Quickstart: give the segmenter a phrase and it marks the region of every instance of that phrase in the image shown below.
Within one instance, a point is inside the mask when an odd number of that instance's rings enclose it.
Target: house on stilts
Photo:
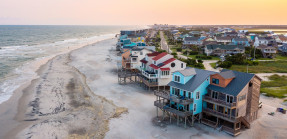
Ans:
[[[172,74],[172,80],[168,85],[171,89],[168,91],[161,91],[155,90],[154,93],[156,97],[154,104],[156,107],[158,116],[159,110],[163,110],[163,118],[169,118],[170,122],[174,117],[179,125],[179,121],[184,121],[185,128],[188,122],[192,127],[195,121],[196,121],[220,130],[232,135],[235,136],[239,135],[243,128],[250,128],[250,124],[253,120],[257,119],[260,91],[261,79],[253,74],[246,73],[223,69],[220,73],[194,68],[186,68],[185,70],[177,71]]]

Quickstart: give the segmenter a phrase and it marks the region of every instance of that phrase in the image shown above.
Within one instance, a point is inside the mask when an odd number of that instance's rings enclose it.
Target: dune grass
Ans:
[[[248,72],[251,73],[287,73],[287,61],[261,61],[260,60],[259,65],[255,66],[248,66]],[[231,70],[234,70],[242,72],[246,72],[247,70],[247,66],[245,65],[232,65]]]
[[[287,76],[280,76],[276,74],[274,75],[273,75],[269,77],[270,81],[263,81],[261,85],[261,93],[265,93],[268,96],[276,97],[279,98],[283,98],[287,97]]]

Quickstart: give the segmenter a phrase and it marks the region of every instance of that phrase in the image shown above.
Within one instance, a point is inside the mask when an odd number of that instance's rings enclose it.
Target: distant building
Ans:
[[[273,46],[277,47],[277,45],[276,40],[271,37],[256,37],[255,39],[254,46],[257,46],[255,47],[262,45],[269,46]]]
[[[263,55],[263,57],[268,58],[272,58],[276,56],[277,50],[275,47],[269,46],[261,45],[257,47],[256,48],[256,49],[260,49]]]
[[[183,44],[184,46],[197,45],[202,45],[203,42],[201,37],[185,37],[183,40]]]
[[[287,44],[283,44],[280,48],[279,46],[278,49],[282,54],[287,55]]]
[[[236,45],[250,46],[248,39],[245,37],[241,38],[233,38],[232,41],[233,44]]]
[[[206,45],[204,49],[205,50],[205,54],[209,56],[211,55],[222,56],[220,55],[233,54],[244,53],[245,51],[245,50],[244,46],[240,45]]]
[[[232,37],[220,37],[216,36],[215,39],[218,43],[228,44],[232,42]]]
[[[226,32],[224,33],[224,37],[238,37],[238,33],[234,31],[232,32]]]

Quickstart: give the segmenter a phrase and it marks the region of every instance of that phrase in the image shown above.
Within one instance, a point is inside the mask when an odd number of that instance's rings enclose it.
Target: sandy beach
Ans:
[[[1,126],[1,134],[0,138],[63,138],[103,138],[108,130],[108,122],[110,118],[119,116],[121,113],[126,111],[126,109],[117,107],[111,102],[100,96],[94,95],[86,84],[86,78],[75,67],[68,65],[71,61],[70,54],[62,54],[55,57],[39,68],[37,72],[40,77],[20,88],[17,91],[10,100],[0,105],[1,109],[0,113],[1,125],[7,125],[7,127]]]
[[[75,50],[68,54],[62,54],[50,60],[44,65],[39,68],[38,73],[39,77],[31,82],[19,87],[10,100],[0,105],[0,125],[6,125],[0,127],[0,138],[48,138],[81,138],[132,139],[144,139],[155,138],[159,139],[196,138],[232,138],[232,136],[198,123],[193,127],[183,128],[182,125],[160,123],[156,116],[156,107],[153,105],[156,98],[153,94],[153,92],[149,92],[136,84],[122,85],[118,85],[117,74],[116,53],[115,49],[116,39],[112,39],[103,41]],[[237,138],[286,138],[287,134],[287,115],[276,112],[275,116],[270,116],[266,113],[274,111],[278,107],[287,108],[286,105],[282,105],[282,100],[261,96],[261,100],[263,103],[263,108],[259,110],[259,117],[256,121],[252,123],[251,128],[242,132]]]

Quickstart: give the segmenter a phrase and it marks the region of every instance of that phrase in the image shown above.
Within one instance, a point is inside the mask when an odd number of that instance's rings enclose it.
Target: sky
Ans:
[[[253,25],[287,25],[287,7],[286,9],[287,0],[0,0],[0,25],[82,25],[141,25],[162,24],[185,25],[240,25],[244,24]]]

